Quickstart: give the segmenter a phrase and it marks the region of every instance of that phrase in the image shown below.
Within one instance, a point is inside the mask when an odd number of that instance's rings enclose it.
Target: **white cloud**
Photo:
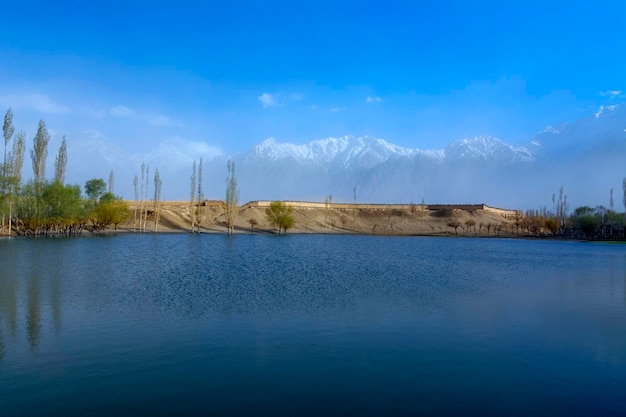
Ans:
[[[109,113],[114,116],[119,117],[130,117],[135,115],[136,114],[135,110],[134,110],[122,105],[118,105],[110,109]]]
[[[605,97],[614,98],[618,98],[622,96],[622,90],[607,90],[600,92],[600,95]]]
[[[381,102],[382,101],[381,97],[377,96],[371,97],[373,96],[368,96],[365,101],[367,103]]]
[[[340,112],[341,110],[342,109],[338,107],[334,107],[329,110],[332,112]]]
[[[13,94],[2,96],[0,96],[0,103],[4,107],[10,107],[14,109],[28,109],[50,114],[64,114],[69,113],[73,110],[69,107],[54,101],[49,97],[45,95],[37,93],[32,93],[28,94]]]
[[[290,99],[293,101],[300,101],[304,99],[304,95],[300,93],[293,93],[290,95]]]
[[[257,97],[258,99],[261,103],[263,108],[265,109],[271,107],[276,107],[280,106],[280,104],[276,96],[268,93],[264,93]]]

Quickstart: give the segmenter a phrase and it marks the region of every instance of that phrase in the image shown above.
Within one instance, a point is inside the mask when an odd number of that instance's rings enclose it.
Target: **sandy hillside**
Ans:
[[[430,208],[426,206],[411,209],[400,209],[389,206],[376,209],[366,208],[308,208],[294,207],[295,227],[288,233],[351,233],[385,235],[501,235],[513,233],[514,218],[480,209],[466,210],[451,208]],[[159,232],[189,232],[191,228],[190,206],[188,202],[163,202],[161,208],[159,223],[156,229]],[[235,233],[276,233],[276,229],[267,221],[264,207],[247,207],[240,208],[235,227]],[[214,202],[203,206],[196,207],[200,221],[200,232],[205,233],[226,233],[224,209],[219,203]],[[146,223],[146,231],[155,231],[155,217],[151,206]],[[139,221],[133,218],[128,222],[118,229],[130,231],[138,229]],[[131,203],[131,210],[135,211],[135,207]]]

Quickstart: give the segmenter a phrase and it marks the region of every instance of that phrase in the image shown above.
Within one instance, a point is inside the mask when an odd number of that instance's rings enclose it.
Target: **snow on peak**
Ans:
[[[561,134],[561,131],[554,127],[549,125],[541,132],[543,133],[560,134]]]
[[[608,111],[612,111],[619,107],[619,105],[615,104],[616,105],[600,106],[598,110],[595,114],[595,118],[599,118],[602,114]]]
[[[455,160],[466,159],[489,161],[500,164],[534,161],[534,157],[525,147],[508,145],[497,138],[489,136],[480,136],[470,139],[461,139],[454,142],[446,148],[437,150],[425,150],[406,148],[390,143],[382,139],[370,136],[357,137],[351,136],[331,137],[299,145],[288,143],[280,143],[273,138],[269,138],[254,147],[249,155],[254,157],[272,161],[285,160],[291,160],[301,164],[317,166],[335,167],[344,169],[361,168],[370,168],[386,161],[398,158],[426,158],[443,163],[447,159]]]
[[[489,161],[500,163],[505,163],[528,162],[534,160],[534,157],[525,147],[508,145],[497,138],[489,136],[479,136],[472,139],[465,138],[455,141],[445,149],[446,156],[456,160],[463,159],[469,159]]]

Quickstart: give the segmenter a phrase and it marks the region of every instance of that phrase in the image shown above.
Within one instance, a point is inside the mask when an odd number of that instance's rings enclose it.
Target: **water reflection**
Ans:
[[[34,240],[30,242],[5,242],[0,249],[0,261],[3,266],[0,276],[0,361],[5,360],[9,347],[18,347],[24,336],[32,354],[37,354],[40,349],[42,335],[46,333],[46,311],[50,312],[51,324],[55,334],[59,334],[62,326],[62,288],[63,266],[67,264],[62,257],[64,253],[49,253],[45,249],[56,243]],[[20,329],[23,325],[25,331],[20,338]],[[64,245],[60,242],[56,242],[60,248]]]

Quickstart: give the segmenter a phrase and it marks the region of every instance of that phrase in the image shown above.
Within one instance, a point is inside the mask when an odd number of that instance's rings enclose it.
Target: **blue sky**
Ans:
[[[304,1],[154,1],[62,2],[12,2],[4,7],[0,35],[0,106],[13,108],[16,126],[32,137],[38,120],[43,117],[55,137],[65,134],[74,142],[92,140],[119,147],[120,152],[148,154],[163,143],[174,143],[187,153],[207,156],[243,152],[269,136],[283,142],[301,143],[332,136],[373,135],[402,146],[426,149],[441,148],[456,139],[484,134],[497,136],[510,144],[526,140],[545,126],[591,114],[598,105],[623,101],[626,88],[626,3],[622,1],[571,2],[563,1]]]

